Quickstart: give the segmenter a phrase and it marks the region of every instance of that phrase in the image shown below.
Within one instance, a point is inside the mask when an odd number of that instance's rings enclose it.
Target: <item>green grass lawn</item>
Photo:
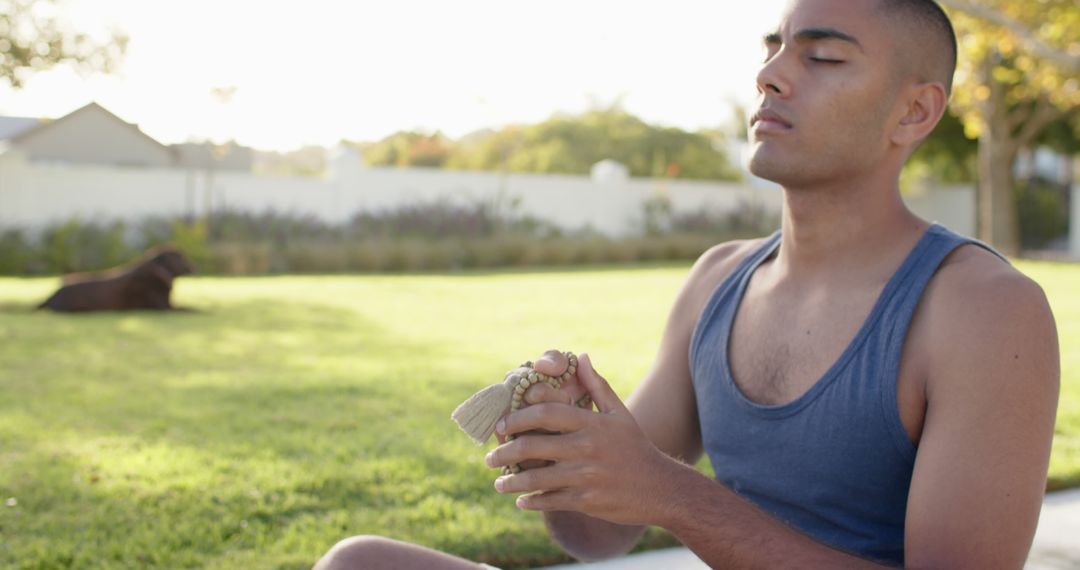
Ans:
[[[512,569],[566,560],[547,538],[537,515],[515,511],[512,499],[490,489],[495,472],[482,466],[482,454],[448,418],[449,410],[475,390],[500,378],[505,370],[551,346],[591,352],[598,368],[625,397],[651,364],[668,306],[686,274],[687,266],[650,268],[447,276],[384,276],[185,279],[177,283],[176,302],[201,309],[196,314],[128,314],[65,316],[25,311],[55,287],[56,280],[0,279],[0,568],[108,567],[307,568],[338,538],[377,532]],[[1020,266],[1045,286],[1056,312],[1062,339],[1063,391],[1051,469],[1051,486],[1080,484],[1080,298],[1080,266],[1026,263]],[[672,544],[669,536],[655,531],[646,545]]]

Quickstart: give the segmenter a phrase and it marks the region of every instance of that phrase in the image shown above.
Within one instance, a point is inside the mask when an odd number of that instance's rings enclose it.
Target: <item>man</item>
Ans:
[[[649,524],[666,528],[711,566],[719,568],[866,568],[901,565],[913,568],[1021,568],[1030,547],[1043,495],[1060,379],[1055,324],[1041,289],[986,248],[919,219],[904,207],[897,185],[902,165],[945,112],[955,61],[955,38],[945,14],[929,0],[793,0],[776,32],[766,37],[768,54],[756,81],[761,105],[751,120],[751,171],[784,186],[783,230],[769,239],[721,244],[699,258],[672,309],[655,365],[624,406],[583,354],[578,367],[579,387],[593,396],[600,414],[567,406],[574,396],[539,385],[529,390],[530,406],[504,418],[497,432],[521,436],[492,450],[486,461],[493,467],[528,461],[533,467],[495,481],[498,492],[519,494],[518,507],[542,512],[553,539],[578,560],[599,560],[627,552]],[[338,544],[317,568],[477,568],[476,564],[384,539],[362,538]],[[707,451],[718,475],[715,482],[689,467]],[[540,428],[556,435],[526,434]]]

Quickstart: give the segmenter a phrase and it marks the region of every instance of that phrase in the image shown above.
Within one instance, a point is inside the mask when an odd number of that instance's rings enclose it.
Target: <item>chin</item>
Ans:
[[[784,181],[788,179],[792,173],[792,169],[790,163],[769,156],[759,149],[751,155],[748,162],[748,169],[754,176],[783,185]]]

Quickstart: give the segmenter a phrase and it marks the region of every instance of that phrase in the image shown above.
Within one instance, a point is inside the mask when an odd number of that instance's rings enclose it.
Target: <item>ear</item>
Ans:
[[[906,108],[890,138],[893,143],[899,146],[912,147],[918,144],[930,134],[936,126],[946,110],[948,97],[944,86],[938,82],[931,82],[911,85],[904,98],[906,102]]]

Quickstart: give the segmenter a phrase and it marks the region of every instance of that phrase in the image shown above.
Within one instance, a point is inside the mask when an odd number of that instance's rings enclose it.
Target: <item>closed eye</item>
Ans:
[[[810,60],[817,63],[834,64],[838,64],[845,62],[842,60],[829,59],[825,58],[811,57]]]

